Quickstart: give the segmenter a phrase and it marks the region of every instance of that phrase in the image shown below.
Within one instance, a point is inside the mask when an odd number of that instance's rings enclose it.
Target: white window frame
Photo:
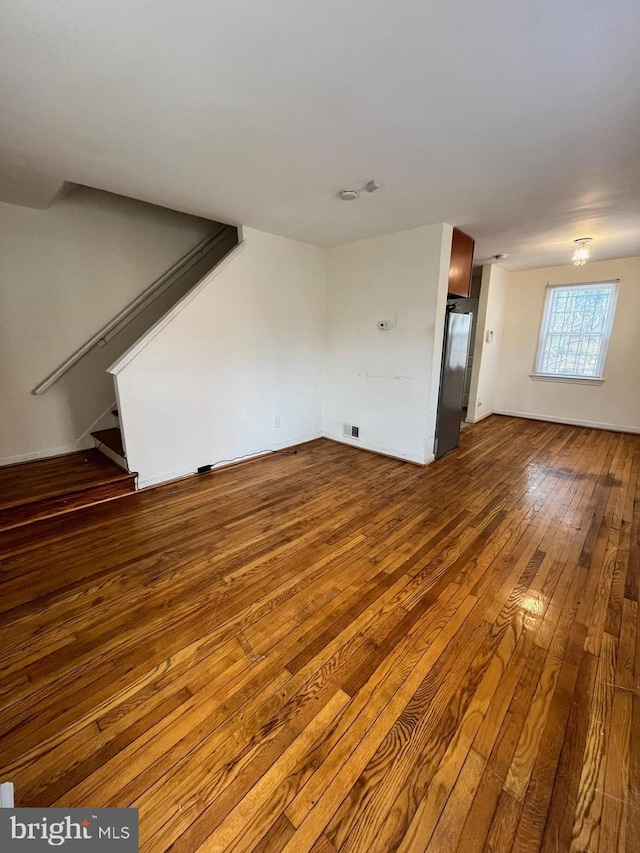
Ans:
[[[592,282],[561,284],[546,284],[545,295],[533,371],[531,377],[535,379],[593,384],[603,384],[606,362],[614,321],[620,286],[620,279]],[[612,287],[612,299],[609,310],[606,327],[603,334],[603,345],[600,352],[596,375],[589,376],[570,374],[557,374],[541,371],[540,366],[545,342],[549,333],[554,291],[578,288],[582,290],[600,288],[604,286]]]

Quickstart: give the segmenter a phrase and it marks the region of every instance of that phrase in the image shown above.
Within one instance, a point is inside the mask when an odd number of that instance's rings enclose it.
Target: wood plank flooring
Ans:
[[[460,448],[425,469],[323,440],[278,454],[0,534],[0,780],[13,780],[19,806],[133,806],[139,809],[143,853],[214,851],[469,853],[473,851],[640,851],[640,662],[638,620],[640,581],[640,437],[495,416],[463,431]]]
[[[49,458],[0,467],[0,530],[62,513],[134,492],[136,475],[127,473],[95,448]]]

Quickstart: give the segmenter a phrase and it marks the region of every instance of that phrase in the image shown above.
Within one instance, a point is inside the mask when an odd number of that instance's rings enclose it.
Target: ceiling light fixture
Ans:
[[[574,241],[574,252],[572,259],[574,265],[584,265],[588,259],[589,261],[589,248],[593,238],[581,238]]]

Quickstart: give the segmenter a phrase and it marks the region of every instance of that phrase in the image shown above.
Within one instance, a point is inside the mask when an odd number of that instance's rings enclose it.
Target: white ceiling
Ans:
[[[640,13],[637,0],[322,0],[165,0],[4,0],[1,15],[2,130],[0,164],[19,166],[193,213],[325,245],[441,221],[451,222],[476,238],[478,260],[502,251],[510,254],[506,267],[521,268],[568,262],[574,238],[593,236],[593,259],[640,255]],[[384,187],[349,204],[334,197],[341,187],[361,186],[373,177]]]

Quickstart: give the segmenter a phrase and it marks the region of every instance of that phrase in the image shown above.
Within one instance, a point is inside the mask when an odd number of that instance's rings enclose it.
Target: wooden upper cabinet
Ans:
[[[458,229],[454,227],[450,263],[448,293],[459,297],[470,297],[474,244],[474,240]]]

